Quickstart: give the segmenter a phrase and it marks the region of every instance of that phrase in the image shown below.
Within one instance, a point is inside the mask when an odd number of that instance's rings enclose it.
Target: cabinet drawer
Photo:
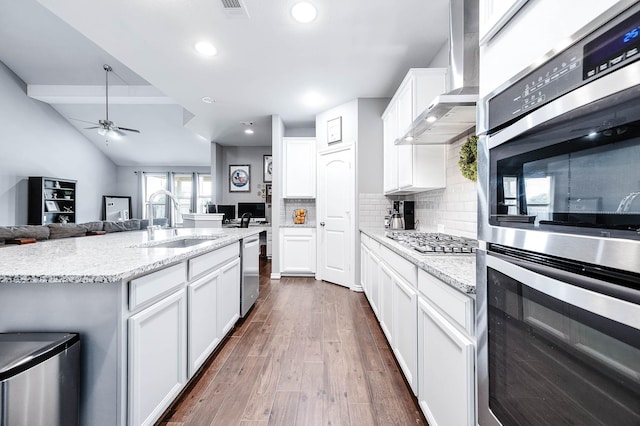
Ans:
[[[189,269],[189,279],[190,281],[215,269],[223,264],[227,263],[235,258],[239,256],[239,243],[233,243],[233,244],[223,247],[208,253],[203,254],[188,261]]]
[[[415,287],[417,282],[417,267],[385,247],[380,247],[380,255],[381,259],[394,269],[398,274]],[[377,251],[371,250],[375,253]]]
[[[471,336],[474,336],[474,310],[473,299],[459,292],[423,270],[418,270],[418,288],[419,292],[448,317]]]
[[[166,294],[178,288],[186,282],[186,263],[181,263],[130,281],[129,288],[129,309],[132,311],[164,294]]]

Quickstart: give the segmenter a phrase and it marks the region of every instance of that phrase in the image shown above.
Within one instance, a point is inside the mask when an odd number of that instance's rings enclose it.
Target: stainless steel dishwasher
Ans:
[[[242,255],[241,259],[242,267],[241,290],[241,300],[240,309],[241,317],[245,317],[248,312],[258,298],[259,290],[259,235],[254,235],[243,239],[242,245]]]
[[[70,426],[79,424],[80,350],[79,335],[71,333],[0,333],[0,426]]]

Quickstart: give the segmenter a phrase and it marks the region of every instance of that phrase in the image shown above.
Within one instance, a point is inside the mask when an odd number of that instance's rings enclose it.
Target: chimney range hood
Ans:
[[[443,144],[450,143],[471,132],[476,124],[476,105],[478,101],[479,45],[479,37],[478,0],[450,0],[450,66],[449,83],[454,89],[444,94],[437,96],[424,111],[420,113],[403,135],[395,141],[395,145],[410,145]]]

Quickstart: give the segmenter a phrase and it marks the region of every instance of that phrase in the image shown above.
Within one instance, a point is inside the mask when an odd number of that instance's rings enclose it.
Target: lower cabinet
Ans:
[[[218,294],[221,278],[220,271],[217,270],[189,284],[187,288],[189,305],[188,313],[189,333],[188,352],[189,356],[188,371],[189,378],[193,376],[204,362],[217,346],[221,339],[217,326]]]
[[[429,424],[433,426],[440,425],[476,425],[475,350],[474,326],[475,310],[472,298],[452,288],[433,276],[421,270],[418,276],[418,396],[419,404]]]
[[[128,366],[129,388],[128,398],[129,414],[128,425],[142,425],[153,424],[179,393],[186,383],[187,377],[187,297],[185,289],[183,288],[130,317],[128,322],[129,346]]]
[[[420,297],[418,305],[418,355],[419,359],[418,396],[419,404],[424,413],[430,426],[462,425],[475,425],[475,381],[474,358],[475,349],[474,342],[467,336],[461,332],[424,298]]]
[[[361,278],[363,289],[411,389],[418,398],[419,404],[430,426],[467,425],[476,425],[475,352],[474,321],[475,317],[474,302],[472,297],[462,293],[382,246],[366,235],[361,235]]]
[[[316,232],[314,228],[280,228],[281,263],[280,268],[282,275],[313,275],[316,271]]]
[[[393,281],[393,296],[393,352],[414,394],[417,395],[418,380],[417,371],[417,342],[416,338],[417,332],[417,290],[399,276]]]
[[[147,425],[155,423],[215,349],[222,339],[234,326],[240,315],[240,285],[241,269],[239,243],[229,245],[135,279],[129,283],[129,310],[132,314],[128,319],[128,362],[127,366],[128,382],[128,425]]]
[[[218,286],[217,301],[217,319],[218,337],[222,338],[231,330],[240,317],[240,282],[241,272],[240,259],[238,258],[220,268],[220,282]]]

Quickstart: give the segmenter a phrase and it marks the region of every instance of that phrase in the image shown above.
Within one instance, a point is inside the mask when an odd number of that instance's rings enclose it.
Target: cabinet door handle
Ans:
[[[320,224],[323,228],[325,226],[325,222],[320,222]]]

